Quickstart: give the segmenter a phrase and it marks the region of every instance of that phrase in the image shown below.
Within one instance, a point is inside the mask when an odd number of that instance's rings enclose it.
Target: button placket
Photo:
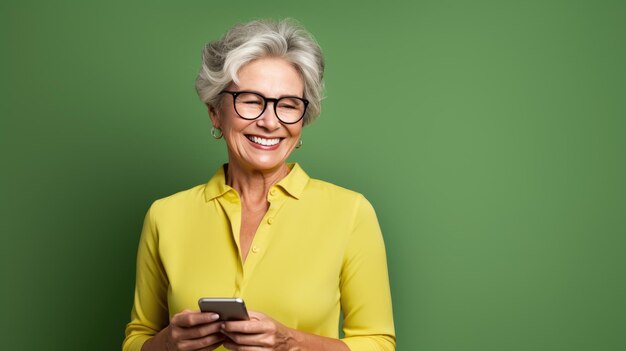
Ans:
[[[241,262],[240,251],[240,242],[239,238],[241,223],[241,208],[238,193],[233,189],[216,199],[225,213],[231,229],[230,235],[235,247],[234,249],[237,253],[239,259],[236,261],[238,262],[237,271],[234,281],[234,296],[240,296],[244,287],[246,278],[244,274],[245,270]]]
[[[258,228],[252,243],[249,254],[244,264],[244,285],[250,278],[256,266],[267,252],[271,241],[273,239],[272,224],[276,225],[276,220],[275,218],[278,211],[283,204],[285,200],[277,189],[272,188],[269,192],[268,199],[270,206],[265,216],[261,222]]]

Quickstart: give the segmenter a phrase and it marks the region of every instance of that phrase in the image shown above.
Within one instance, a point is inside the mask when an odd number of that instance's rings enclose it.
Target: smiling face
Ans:
[[[273,102],[268,102],[266,109],[261,116],[254,120],[247,120],[240,117],[236,112],[233,105],[233,96],[229,94],[224,94],[220,109],[209,108],[210,114],[214,127],[221,129],[228,146],[229,164],[253,172],[259,171],[264,172],[275,171],[286,165],[286,160],[299,141],[303,124],[302,120],[294,124],[282,124],[275,114]],[[238,72],[239,84],[232,83],[226,90],[233,91],[249,91],[258,93],[268,98],[279,98],[285,96],[303,96],[304,86],[303,80],[299,72],[288,62],[279,58],[261,58],[253,61],[242,67]]]

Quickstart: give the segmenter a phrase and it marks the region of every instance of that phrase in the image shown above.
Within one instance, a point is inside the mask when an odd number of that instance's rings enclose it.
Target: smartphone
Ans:
[[[244,320],[248,320],[249,318],[244,301],[240,298],[201,298],[198,302],[199,307],[202,312],[211,312],[219,314],[219,320],[224,321]]]

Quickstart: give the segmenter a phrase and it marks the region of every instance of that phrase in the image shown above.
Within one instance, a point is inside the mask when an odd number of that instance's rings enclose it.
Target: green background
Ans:
[[[622,1],[468,1],[347,2],[335,1],[3,1],[0,7],[0,141],[1,233],[0,348],[7,350],[119,350],[132,302],[135,252],[143,216],[151,201],[206,181],[226,158],[223,142],[211,139],[209,119],[193,88],[204,42],[218,38],[234,23],[264,17],[296,17],[315,35],[327,55],[326,97],[320,119],[304,130],[304,146],[292,155],[311,175],[366,194],[377,210],[386,240],[399,350],[619,350],[626,344],[625,197],[626,3]]]

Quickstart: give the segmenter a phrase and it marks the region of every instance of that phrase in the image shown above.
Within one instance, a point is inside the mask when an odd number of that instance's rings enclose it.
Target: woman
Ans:
[[[323,59],[320,48],[306,31],[291,21],[256,21],[234,27],[221,39],[206,45],[196,87],[201,100],[206,103],[213,126],[212,135],[217,139],[225,138],[228,151],[228,163],[219,169],[209,182],[154,202],[146,216],[138,251],[135,299],[123,346],[124,350],[345,350],[396,350],[384,245],[373,208],[361,195],[325,182],[309,178],[298,164],[287,164],[287,157],[300,145],[302,128],[319,114],[322,91]],[[203,297],[243,297],[249,310],[250,320],[221,322],[215,313],[198,312],[197,301]],[[345,337],[338,340],[338,327],[341,309]]]

